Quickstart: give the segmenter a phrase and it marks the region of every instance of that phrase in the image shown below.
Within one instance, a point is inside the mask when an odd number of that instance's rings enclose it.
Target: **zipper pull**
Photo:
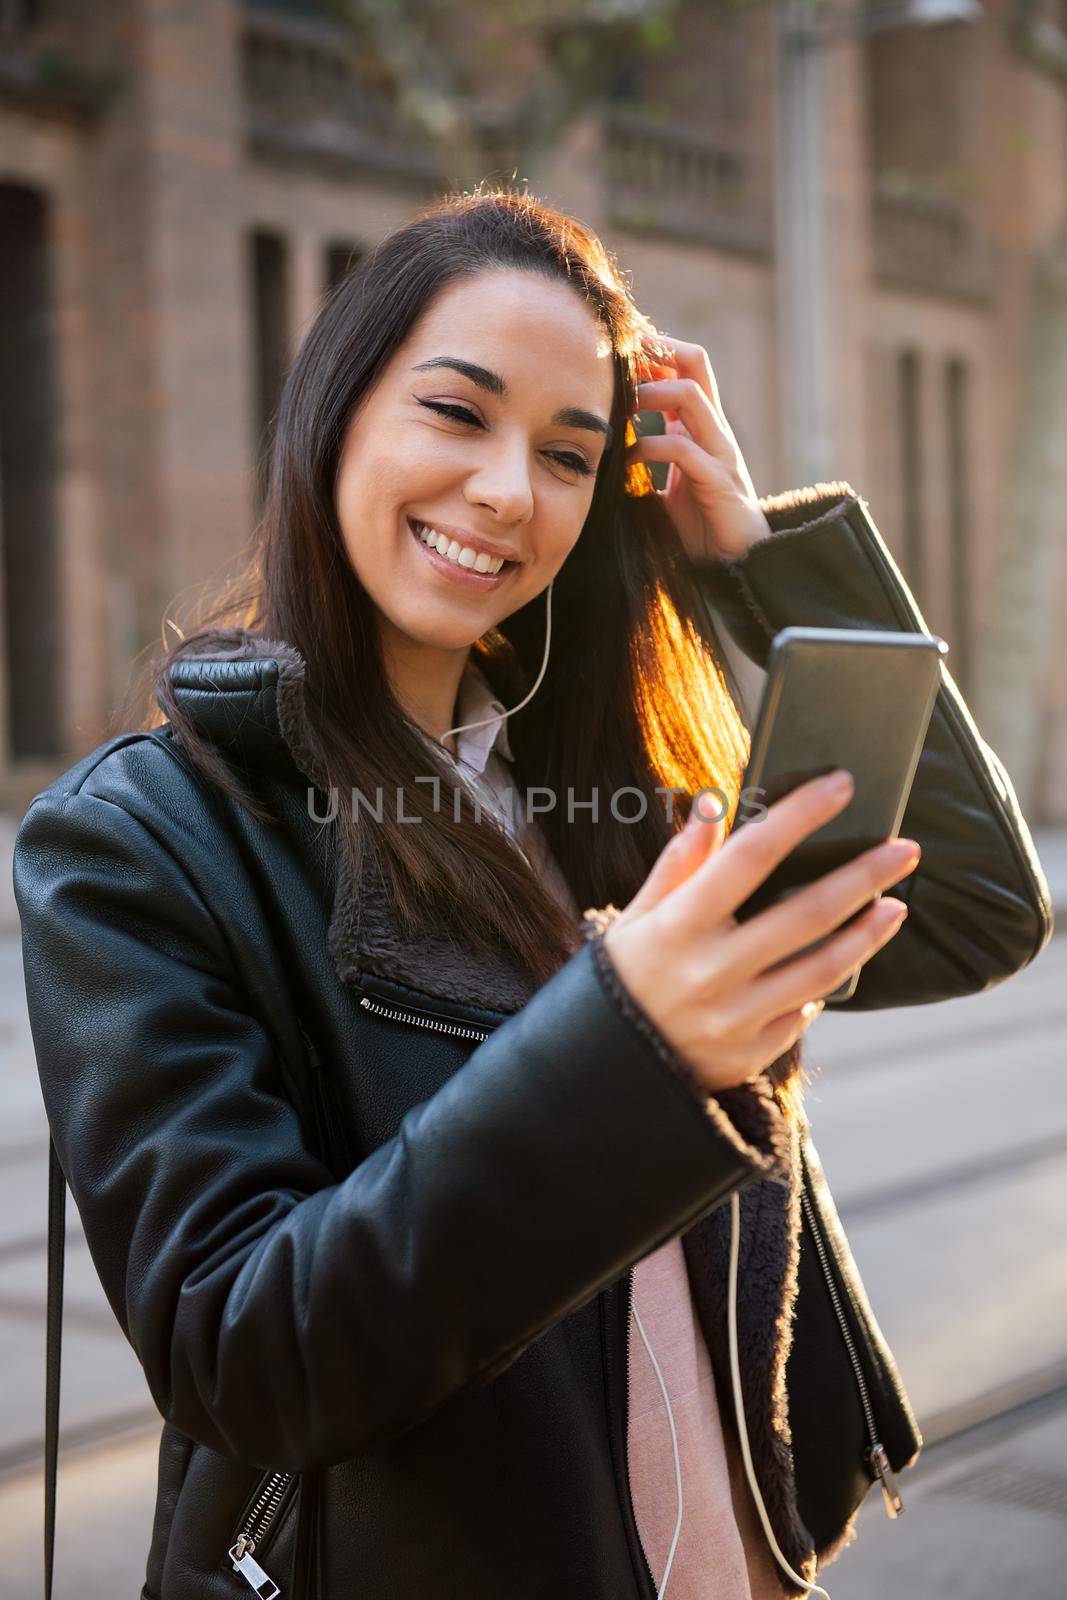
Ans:
[[[884,1446],[880,1443],[874,1443],[867,1454],[873,1472],[880,1481],[888,1515],[892,1519],[897,1518],[904,1510],[902,1498]]]
[[[243,1533],[236,1543],[228,1552],[235,1570],[240,1573],[245,1580],[261,1600],[275,1600],[280,1594],[280,1588],[265,1572],[253,1558],[251,1553],[254,1548],[254,1542]]]

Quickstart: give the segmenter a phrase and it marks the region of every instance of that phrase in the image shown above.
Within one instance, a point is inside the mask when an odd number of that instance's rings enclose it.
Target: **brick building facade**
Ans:
[[[357,255],[439,189],[433,153],[393,112],[386,78],[364,48],[315,5],[294,0],[0,0],[0,579],[0,806],[18,811],[41,784],[107,735],[133,661],[156,640],[176,596],[227,565],[246,542],[255,514],[259,450],[286,362],[328,284]],[[1032,260],[1062,229],[1067,201],[1067,8],[1058,0],[988,0],[975,21],[868,34],[855,25],[821,50],[822,213],[828,326],[829,471],[863,492],[969,690],[1004,570],[1003,497],[1023,378],[1021,363]],[[554,157],[528,176],[531,190],[590,221],[632,276],[636,296],[663,329],[709,347],[726,406],[761,492],[788,487],[783,417],[782,256],[775,248],[782,31],[775,7],[691,0],[678,13],[676,45],[621,73],[605,104],[578,121]],[[1035,818],[1067,820],[1067,648],[1058,637],[1038,666],[1004,662],[1040,704],[1038,743],[1015,776]],[[1055,566],[1054,618],[1067,603],[1067,561]]]

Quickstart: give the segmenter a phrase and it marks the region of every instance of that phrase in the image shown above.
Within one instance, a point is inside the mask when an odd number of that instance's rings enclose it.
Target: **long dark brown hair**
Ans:
[[[141,713],[141,728],[168,718],[189,757],[207,777],[265,821],[271,812],[217,749],[199,735],[175,697],[168,670],[177,659],[203,650],[213,629],[234,627],[294,645],[306,662],[308,737],[317,767],[342,798],[331,827],[337,849],[352,852],[355,883],[363,850],[376,847],[404,923],[433,918],[475,949],[504,951],[545,980],[575,951],[579,932],[486,811],[479,822],[467,801],[434,805],[433,787],[413,780],[436,770],[449,797],[456,779],[409,721],[386,681],[373,603],[348,562],[335,507],[335,482],[346,425],[436,295],[448,285],[490,269],[518,269],[564,283],[590,307],[611,340],[614,367],[613,440],[601,463],[585,527],[554,581],[552,647],[545,676],[530,705],[508,721],[519,791],[544,785],[558,797],[539,824],[581,908],[627,902],[688,810],[688,798],[706,786],[719,786],[735,808],[748,739],[727,683],[714,632],[672,522],[653,491],[647,467],[625,465],[643,359],[655,345],[655,329],[635,304],[614,260],[587,226],[526,194],[480,187],[436,200],[371,250],[325,300],[288,374],[276,420],[264,511],[236,580],[198,611],[195,630],[164,644],[150,663],[151,695],[160,708]],[[546,622],[543,592],[474,644],[474,657],[506,706],[521,700],[540,668]],[[419,826],[402,824],[386,804],[380,823],[345,802],[354,786],[367,797],[399,787]],[[612,817],[610,797],[625,788],[646,797],[645,816],[631,823]],[[579,804],[568,822],[566,795],[585,801],[599,791],[599,818]],[[621,815],[640,811],[640,797],[630,794],[617,801]],[[662,787],[682,790],[670,822]]]

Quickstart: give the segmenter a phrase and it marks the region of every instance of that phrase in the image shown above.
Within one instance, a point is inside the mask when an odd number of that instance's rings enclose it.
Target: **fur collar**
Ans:
[[[279,771],[279,762],[288,763],[292,774],[318,793],[310,797],[319,814],[325,816],[329,785],[311,750],[306,694],[306,662],[292,644],[239,630],[215,630],[197,653],[176,662],[169,673],[175,697],[200,731],[247,771]],[[535,974],[503,956],[473,958],[451,926],[425,926],[415,937],[402,930],[369,829],[358,885],[351,880],[351,863],[345,858],[339,869],[329,930],[329,948],[342,983],[357,988],[362,974],[370,973],[411,986],[443,1002],[490,1013],[510,1013],[521,1008],[539,987]]]

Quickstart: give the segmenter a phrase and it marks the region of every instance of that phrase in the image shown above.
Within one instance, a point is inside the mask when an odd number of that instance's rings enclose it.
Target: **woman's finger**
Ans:
[[[824,1009],[825,1001],[819,1000],[808,1002],[765,1024],[752,1041],[753,1055],[761,1063],[757,1070],[761,1070],[790,1048],[811,1026]]]
[[[732,460],[721,450],[717,454],[714,448],[690,437],[688,433],[644,434],[626,449],[626,464],[664,462],[674,464],[693,486],[723,495],[736,495],[738,487]]]
[[[763,1026],[777,1016],[832,993],[896,934],[908,912],[902,901],[883,899],[817,950],[770,972],[744,986],[734,1012],[728,1001],[720,1010],[732,1030]]]
[[[804,839],[846,808],[855,789],[848,772],[835,772],[804,783],[770,806],[763,817],[734,828],[720,850],[705,860],[687,883],[680,887],[676,911],[681,938],[692,938],[708,932],[734,912],[770,874]]]
[[[664,334],[657,334],[657,343],[670,353],[670,362],[679,378],[689,378],[695,381],[705,393],[724,423],[726,419],[715,374],[707,350],[699,344],[680,340]]]
[[[664,847],[641,887],[625,909],[625,914],[641,914],[655,907],[696,871],[707,858],[722,846],[725,836],[725,824],[722,818],[706,819],[695,802],[685,825]]]
[[[669,412],[683,423],[691,440],[709,454],[728,464],[734,464],[737,454],[736,441],[725,419],[712,403],[704,389],[692,377],[651,381],[641,384],[638,389],[638,410]],[[646,459],[641,447],[661,443],[665,438],[686,437],[683,433],[644,434],[630,447],[631,459]],[[673,457],[654,457],[650,459],[677,459]]]
[[[732,978],[740,982],[759,974],[839,927],[847,918],[864,907],[876,895],[900,883],[917,865],[921,851],[913,839],[897,838],[870,849],[781,902],[741,923],[729,949],[729,971]]]

